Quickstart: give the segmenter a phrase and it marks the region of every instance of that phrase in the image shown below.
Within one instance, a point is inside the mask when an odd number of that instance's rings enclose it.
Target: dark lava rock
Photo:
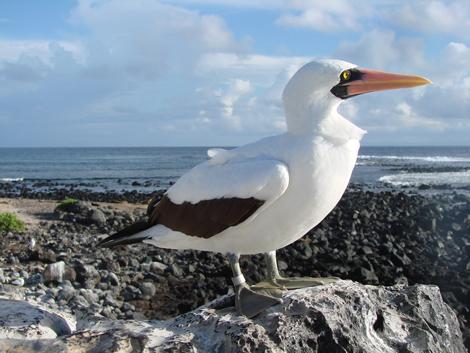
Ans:
[[[282,274],[288,276],[322,277],[335,276],[364,283],[387,286],[407,282],[411,285],[419,283],[438,285],[444,298],[456,313],[468,348],[470,348],[470,304],[470,197],[456,194],[426,196],[396,192],[366,192],[360,191],[346,193],[332,212],[302,239],[278,251],[279,268]],[[92,248],[102,237],[120,230],[133,219],[128,215],[112,210],[101,210],[107,219],[103,224],[84,224],[62,220],[42,224],[43,229],[34,235],[39,250],[36,254],[26,251],[30,234],[14,232],[0,232],[3,242],[0,251],[0,259],[4,264],[4,277],[8,280],[12,272],[8,266],[24,268],[30,277],[43,272],[44,265],[55,259],[37,255],[39,252],[53,254],[77,271],[77,282],[71,281],[76,290],[94,287],[97,292],[110,291],[115,299],[135,307],[135,312],[143,313],[147,318],[163,319],[173,317],[193,309],[233,290],[231,269],[226,257],[220,254],[193,250],[181,251],[162,249],[146,244],[138,244],[107,249]],[[116,200],[145,203],[154,195],[161,198],[162,192],[152,194],[128,193],[94,193],[67,190],[62,196],[97,202]],[[241,257],[241,266],[249,284],[265,278],[266,270],[263,255]],[[132,312],[118,310],[95,303],[94,311],[122,319],[130,317]],[[157,291],[149,301],[139,288],[146,282],[152,283]],[[26,190],[28,197],[37,198],[39,194],[32,190]],[[83,265],[91,266],[95,271],[78,271]],[[44,196],[51,199],[60,193],[52,191]],[[137,220],[146,216],[131,214]],[[86,216],[71,214],[77,220]],[[77,305],[83,304],[82,298],[77,298]],[[11,265],[7,264],[8,259],[16,259]],[[35,271],[34,266],[43,266]],[[105,299],[101,293],[100,302]]]
[[[51,250],[44,251],[42,250],[37,250],[39,251],[34,251],[29,257],[30,262],[31,261],[39,261],[45,263],[55,263],[57,260],[57,255]]]
[[[78,281],[87,289],[93,289],[97,283],[99,283],[101,279],[101,277],[96,269],[91,265],[82,264],[78,264],[75,268],[75,270],[77,277],[77,281]]]

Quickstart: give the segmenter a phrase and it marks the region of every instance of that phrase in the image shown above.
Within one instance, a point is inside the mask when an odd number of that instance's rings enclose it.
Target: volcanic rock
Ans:
[[[100,282],[101,278],[97,270],[91,265],[78,264],[75,268],[75,269],[77,276],[77,280],[84,285],[86,289],[92,289],[94,288],[96,284]]]
[[[280,352],[363,352],[367,353],[396,352],[462,353],[466,351],[455,314],[442,300],[438,287],[426,285],[382,287],[365,286],[351,281],[339,281],[332,284],[287,292],[283,298],[284,302],[269,308],[252,319],[236,315],[234,308],[226,304],[230,296],[223,297],[196,310],[166,321],[116,321],[78,310],[76,317],[76,332],[74,319],[25,302],[4,299],[0,301],[0,351],[51,352],[51,346],[57,351],[101,351],[128,352],[131,346],[133,352],[164,351],[209,352],[259,352],[263,351]],[[46,329],[31,331],[31,326],[39,324]]]
[[[34,261],[39,261],[45,263],[55,263],[57,259],[57,255],[51,250],[44,251],[42,250],[37,250],[39,251],[35,251],[30,255],[29,260]]]

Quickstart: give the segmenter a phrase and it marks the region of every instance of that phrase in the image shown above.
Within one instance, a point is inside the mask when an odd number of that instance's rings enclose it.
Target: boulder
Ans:
[[[75,265],[76,276],[77,280],[87,289],[92,289],[94,288],[96,284],[100,282],[101,278],[97,270],[92,265],[80,264],[82,263]]]
[[[224,352],[354,352],[378,353],[387,352],[451,352],[455,353],[466,352],[456,316],[443,301],[437,286],[421,285],[407,286],[399,285],[390,287],[366,286],[350,281],[340,281],[328,285],[285,292],[282,304],[273,306],[251,319],[241,316],[237,316],[233,307],[233,296],[227,295],[193,311],[165,321],[128,320],[124,321],[113,320],[85,311],[76,310],[76,331],[53,330],[58,337],[40,337],[39,331],[34,337],[17,336],[11,340],[4,332],[0,334],[0,351],[51,352],[51,346],[57,351],[101,351],[128,352],[131,346],[133,352],[147,352],[151,351]],[[0,310],[0,326],[11,327],[9,316]],[[19,332],[36,321],[26,316],[21,325],[15,326]],[[13,301],[4,299],[0,303],[8,308]],[[17,314],[24,312],[23,307],[16,307]],[[61,326],[73,328],[75,324],[73,320],[70,324]],[[33,307],[29,303],[15,301],[28,307]],[[65,318],[56,316],[59,323]]]
[[[84,216],[86,216],[89,211],[93,209],[92,208],[91,202],[78,200],[78,201],[70,203],[67,209],[67,213],[68,212]]]
[[[70,334],[76,329],[76,322],[75,318],[68,314],[53,310],[49,308],[43,308],[36,304],[31,304],[25,301],[6,299],[0,297],[0,351],[5,352],[12,352],[21,351],[14,348],[14,344],[8,348],[4,348],[3,343],[8,341],[33,342],[36,340],[44,340],[45,343],[49,339]],[[27,351],[35,352],[35,348],[29,348]],[[21,343],[18,347],[22,347]]]
[[[87,212],[86,221],[90,224],[102,225],[106,223],[106,218],[104,214],[101,210],[97,209],[93,209]]]
[[[43,283],[47,285],[50,283],[60,283],[64,281],[64,280],[75,281],[76,277],[76,273],[72,268],[68,266],[62,261],[55,263],[51,264],[46,267],[42,275],[42,279]]]

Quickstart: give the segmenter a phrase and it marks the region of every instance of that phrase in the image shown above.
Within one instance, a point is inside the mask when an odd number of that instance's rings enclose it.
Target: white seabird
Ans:
[[[360,141],[365,132],[340,115],[336,109],[343,100],[363,93],[429,84],[431,81],[419,76],[393,74],[360,68],[355,65],[339,60],[319,60],[305,65],[293,76],[286,86],[283,95],[287,128],[287,132],[231,150],[215,149],[208,152],[211,159],[195,167],[182,177],[166,192],[161,201],[151,203],[148,208],[149,221],[135,224],[99,242],[98,246],[105,247],[142,242],[169,249],[191,249],[220,252],[228,255],[233,269],[237,312],[250,318],[279,300],[284,290],[322,284],[335,279],[281,279],[277,270],[275,251],[297,240],[324,219],[340,200],[347,186],[356,162]],[[248,287],[239,266],[239,255],[265,253],[268,270],[268,278],[259,285]]]
[[[28,245],[28,250],[34,250],[34,248],[36,244],[36,240],[32,237],[31,236],[30,241]]]

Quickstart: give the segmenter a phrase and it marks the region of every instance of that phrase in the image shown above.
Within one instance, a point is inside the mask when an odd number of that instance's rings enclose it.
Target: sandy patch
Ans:
[[[7,212],[14,214],[22,221],[26,223],[26,231],[35,231],[40,227],[39,223],[44,221],[47,222],[54,222],[56,218],[54,211],[60,202],[59,201],[45,200],[22,199],[0,198],[0,213]],[[146,205],[124,204],[118,203],[92,202],[93,206],[100,206],[118,210],[132,212],[136,209],[140,209],[145,212],[147,207]]]

